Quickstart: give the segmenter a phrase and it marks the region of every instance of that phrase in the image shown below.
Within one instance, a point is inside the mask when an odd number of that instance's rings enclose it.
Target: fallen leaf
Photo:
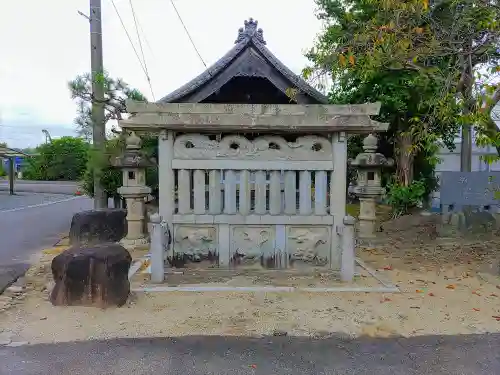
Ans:
[[[427,295],[432,297],[436,295],[435,294],[431,292],[432,293],[430,293]]]
[[[356,64],[355,63],[355,57],[352,55],[350,55],[349,58],[349,63],[352,65]]]
[[[448,289],[454,289],[457,287],[453,284],[450,284],[445,287]]]
[[[478,308],[473,308],[474,311],[480,311],[480,309]]]

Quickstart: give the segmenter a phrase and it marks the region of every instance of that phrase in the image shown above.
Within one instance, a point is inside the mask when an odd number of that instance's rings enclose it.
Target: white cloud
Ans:
[[[90,66],[89,25],[87,20],[78,14],[78,10],[88,14],[88,0],[20,0],[3,3],[0,15],[0,34],[8,37],[2,39],[2,57],[0,61],[0,117],[3,123],[0,127],[0,141],[7,141],[15,146],[23,147],[28,143],[44,141],[41,128],[51,126],[61,132],[72,131],[75,107],[68,94],[67,82],[78,74],[88,71]],[[250,2],[243,0],[177,0],[175,3],[204,60],[209,66],[230,49],[244,20],[253,17],[258,20],[271,51],[293,70],[298,73],[307,62],[302,52],[311,46],[320,26],[313,13],[314,0],[289,1],[281,0],[254,0]],[[169,0],[133,0],[135,11],[147,42],[142,42],[156,99],[162,97],[186,82],[205,69],[193,48]],[[103,0],[103,36],[105,69],[113,76],[121,77],[152,99],[147,81],[110,0]],[[128,0],[114,0],[117,6],[129,33],[139,52],[132,14]]]

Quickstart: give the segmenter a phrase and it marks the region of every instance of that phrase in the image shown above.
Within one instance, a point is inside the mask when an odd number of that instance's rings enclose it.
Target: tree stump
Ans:
[[[55,257],[51,265],[55,285],[50,296],[51,303],[56,306],[71,306],[75,305],[105,308],[112,306],[121,306],[125,304],[130,292],[130,284],[128,278],[128,273],[132,259],[128,251],[120,245],[115,243],[103,243],[90,246],[73,246]]]

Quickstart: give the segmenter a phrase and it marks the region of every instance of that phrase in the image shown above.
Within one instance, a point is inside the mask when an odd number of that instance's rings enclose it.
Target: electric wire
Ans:
[[[145,67],[134,45],[131,37],[128,31],[117,7],[114,0],[110,0],[116,13],[124,30],[132,48],[136,56],[145,75],[149,85],[151,93],[154,100],[154,95],[152,86],[150,78],[146,68]]]
[[[209,68],[208,67],[200,53],[192,37],[178,10],[173,0],[170,0],[171,3],[176,13],[178,18],[182,25],[194,49],[201,61],[205,67],[205,68]]]
[[[138,22],[135,10],[133,6],[133,1],[129,0],[129,2],[131,9],[133,17],[135,27],[138,41],[141,54],[145,72],[148,83],[151,89],[152,96],[154,101],[156,101],[153,91],[151,83],[150,75],[148,70],[145,56],[141,38],[139,28]]]

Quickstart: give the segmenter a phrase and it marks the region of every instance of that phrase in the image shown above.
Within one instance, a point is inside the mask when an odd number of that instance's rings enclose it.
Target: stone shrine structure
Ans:
[[[155,103],[126,102],[130,118],[119,122],[124,131],[158,133],[159,213],[167,231],[173,237],[167,258],[182,260],[186,266],[239,268],[246,267],[311,269],[315,268],[340,269],[346,264],[343,279],[352,278],[354,267],[354,241],[352,237],[354,220],[346,217],[347,134],[368,134],[387,130],[387,125],[371,120],[369,116],[378,115],[381,104],[343,105],[329,105],[327,98],[292,72],[267,49],[262,30],[257,28],[257,22],[250,18],[239,31],[233,48],[216,63],[190,82]],[[161,274],[154,280],[163,281],[162,265],[151,266]],[[158,254],[151,259],[164,259]]]
[[[149,243],[146,234],[146,218],[145,199],[151,192],[151,188],[146,186],[145,169],[153,164],[142,154],[141,150],[142,140],[133,132],[126,139],[126,150],[123,156],[116,158],[113,164],[123,170],[123,186],[118,189],[118,193],[126,200],[127,208],[127,236],[120,242],[129,249]]]
[[[383,168],[389,166],[393,166],[393,161],[386,158],[383,154],[377,153],[378,140],[373,134],[369,134],[363,141],[363,148],[364,152],[359,154],[350,164],[357,168],[357,185],[354,190],[360,201],[360,213],[358,217],[358,234],[360,238],[375,238],[376,214],[376,209],[377,201],[385,193],[385,189],[381,185],[381,173]]]

